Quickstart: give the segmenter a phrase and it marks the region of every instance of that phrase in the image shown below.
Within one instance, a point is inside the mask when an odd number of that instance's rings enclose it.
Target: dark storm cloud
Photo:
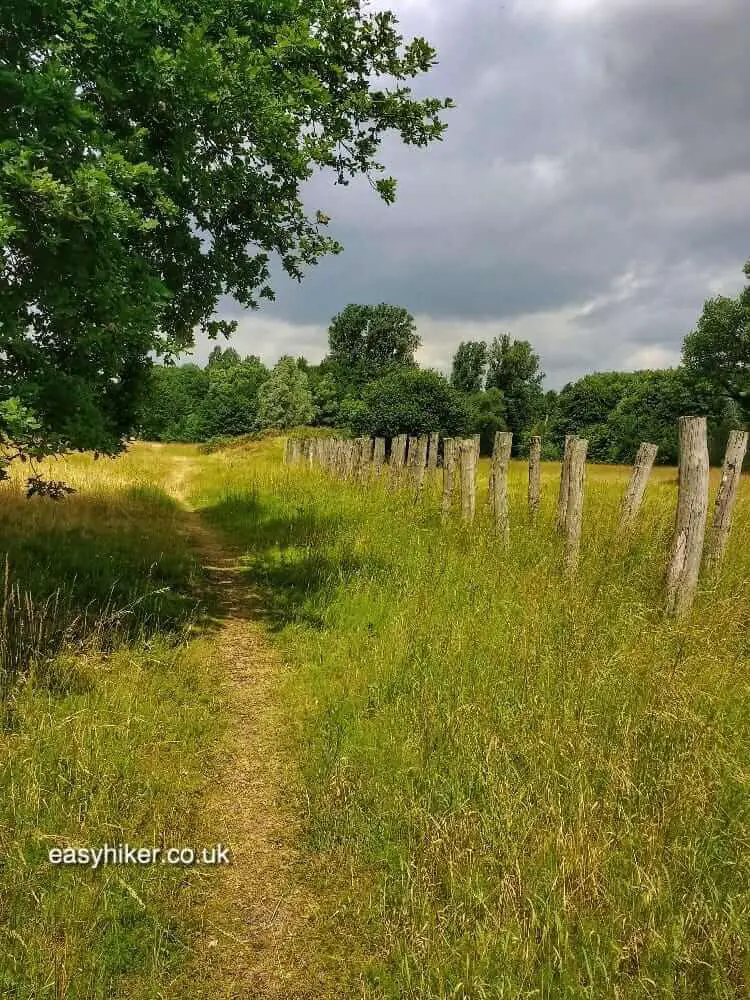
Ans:
[[[742,263],[750,253],[750,131],[748,124],[750,25],[746,0],[597,0],[519,0],[499,5],[488,0],[392,0],[406,35],[423,34],[439,49],[440,65],[418,85],[419,92],[455,97],[445,141],[420,151],[387,141],[381,158],[400,182],[397,205],[383,206],[364,181],[340,189],[321,175],[310,184],[306,201],[332,215],[331,231],[346,245],[344,255],[322,261],[300,285],[278,278],[276,304],[241,318],[241,346],[274,357],[283,352],[322,355],[328,319],[350,301],[397,301],[418,315],[425,363],[446,367],[458,341],[465,336],[492,336],[505,329],[534,341],[553,385],[588,369],[677,362],[681,342],[707,295],[740,287]]]

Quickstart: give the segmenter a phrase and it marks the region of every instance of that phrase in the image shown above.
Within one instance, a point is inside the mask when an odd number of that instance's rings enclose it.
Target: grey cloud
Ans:
[[[610,368],[642,356],[675,358],[716,276],[737,275],[730,292],[742,284],[741,267],[750,252],[750,134],[747,107],[750,90],[750,26],[745,0],[598,0],[582,15],[560,13],[561,2],[442,0],[428,5],[392,0],[407,34],[425,34],[439,49],[440,65],[414,89],[456,98],[445,141],[426,150],[412,150],[388,140],[381,157],[400,182],[399,202],[385,207],[364,181],[339,189],[327,175],[314,178],[306,193],[307,203],[332,215],[331,230],[347,248],[342,256],[323,260],[300,285],[277,277],[278,300],[245,323],[246,339],[261,333],[263,316],[279,338],[276,353],[323,352],[327,321],[349,301],[400,303],[419,315],[426,361],[446,366],[465,328],[530,337],[540,351],[552,385],[588,370]]]
[[[750,90],[750,20],[745,0],[713,0],[709,2],[656,3],[643,1],[635,5],[622,7],[598,26],[606,75],[601,98],[615,109],[623,140],[650,148],[655,144],[670,148],[669,170],[695,177],[719,178],[747,170],[750,154],[750,131],[747,127]]]

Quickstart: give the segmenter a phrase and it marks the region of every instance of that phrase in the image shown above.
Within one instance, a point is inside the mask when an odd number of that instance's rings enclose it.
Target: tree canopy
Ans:
[[[286,429],[299,425],[307,424],[312,421],[315,411],[306,373],[292,357],[282,357],[274,367],[269,377],[258,389],[258,424],[264,428]]]
[[[274,295],[268,277],[273,256],[294,279],[323,255],[342,249],[324,230],[329,217],[304,207],[300,188],[317,169],[330,170],[338,184],[365,174],[386,203],[395,198],[395,180],[385,176],[376,156],[385,133],[395,132],[404,143],[424,147],[444,134],[441,113],[451,101],[414,97],[404,82],[430,69],[436,52],[420,37],[405,44],[391,11],[368,11],[355,0],[267,0],[261,5],[222,0],[195,0],[189,5],[172,0],[7,0],[0,13],[0,399],[15,398],[28,409],[46,446],[116,449],[134,422],[152,353],[169,358],[191,343],[196,327],[213,336],[230,332],[233,324],[213,318],[218,299],[227,294],[248,308]]]
[[[324,370],[329,371],[341,388],[343,395],[358,393],[367,384],[400,367],[415,365],[415,352],[421,343],[413,316],[403,307],[383,303],[376,305],[348,304],[332,321],[328,330],[329,352],[323,364]]]
[[[402,434],[420,435],[437,430],[449,435],[470,432],[471,418],[464,398],[437,372],[415,368],[396,370],[369,384],[364,391],[362,401],[345,410],[347,421],[356,433],[390,437]]]
[[[683,361],[688,371],[712,384],[716,391],[739,406],[746,421],[750,419],[750,283],[734,298],[719,296],[706,301],[701,315],[695,328],[685,339],[683,349]],[[750,279],[750,260],[744,267],[744,274]]]
[[[469,394],[479,393],[483,388],[488,352],[486,343],[482,341],[469,341],[460,343],[453,357],[451,376],[451,384],[459,391]]]
[[[494,339],[488,350],[486,389],[496,388],[502,392],[505,405],[505,417],[508,428],[513,434],[513,453],[518,454],[531,427],[544,409],[544,394],[541,388],[544,376],[540,366],[540,359],[528,341],[511,339],[510,335],[505,334],[499,338]]]

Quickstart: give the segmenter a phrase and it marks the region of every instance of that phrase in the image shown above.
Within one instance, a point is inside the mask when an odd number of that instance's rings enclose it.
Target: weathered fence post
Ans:
[[[557,532],[560,533],[564,531],[566,524],[566,516],[568,500],[570,479],[570,466],[573,443],[576,439],[574,435],[566,435],[565,440],[561,469],[556,525]]]
[[[410,434],[407,438],[407,452],[402,474],[402,484],[409,486],[415,481],[418,446],[418,439]]]
[[[583,512],[586,462],[588,440],[575,438],[570,445],[568,468],[568,491],[565,512],[565,549],[564,564],[565,574],[569,576],[575,573],[578,564]]]
[[[283,464],[286,465],[290,464],[291,448],[291,439],[286,436],[284,445]]]
[[[530,438],[529,451],[528,490],[528,507],[530,516],[534,518],[538,513],[541,495],[541,436],[533,436]]]
[[[741,477],[742,467],[748,444],[748,431],[734,430],[730,432],[726,448],[722,471],[722,475],[716,498],[707,554],[707,568],[712,571],[723,559],[732,525],[733,513]]]
[[[342,479],[345,477],[346,463],[346,441],[342,438],[338,438],[336,442],[335,467],[335,473],[338,479]]]
[[[390,487],[393,488],[397,486],[406,461],[408,442],[408,438],[404,435],[400,435],[392,440],[390,466]]]
[[[366,482],[370,474],[373,455],[374,440],[368,436],[360,439],[361,443],[360,450],[358,478],[360,482]]]
[[[456,466],[457,440],[452,438],[443,438],[443,488],[441,514],[443,522],[447,521],[451,513]]]
[[[477,448],[474,440],[470,438],[459,440],[459,465],[460,473],[462,518],[464,522],[470,523],[474,520],[476,509],[476,478]]]
[[[707,422],[705,417],[680,417],[678,423],[679,447],[679,488],[675,531],[671,555],[666,574],[666,603],[668,612],[680,616],[689,612],[695,598],[704,543],[709,494],[709,459],[707,439]]]
[[[429,436],[427,463],[428,470],[432,473],[436,472],[438,459],[439,437],[439,432],[432,432]]]
[[[346,449],[345,454],[346,458],[345,471],[345,479],[352,479],[356,468],[358,455],[357,454],[359,445],[357,440],[351,439],[346,441]]]
[[[373,459],[373,465],[374,473],[377,477],[381,475],[385,460],[385,438],[379,437],[374,440]]]
[[[413,464],[414,473],[415,503],[419,502],[421,498],[424,483],[428,454],[429,436],[424,435],[417,438],[415,442],[415,454]]]
[[[492,505],[496,530],[507,540],[509,533],[508,500],[507,479],[513,436],[511,432],[496,432],[492,459],[491,474],[493,497]]]
[[[638,450],[629,483],[623,499],[620,526],[621,530],[626,531],[631,526],[641,506],[647,483],[652,469],[659,446],[643,441]]]

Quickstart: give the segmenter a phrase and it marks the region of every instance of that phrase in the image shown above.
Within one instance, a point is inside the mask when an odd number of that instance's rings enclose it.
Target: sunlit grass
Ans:
[[[750,497],[744,481],[730,553],[720,576],[704,582],[692,616],[678,624],[662,613],[662,586],[676,503],[676,470],[656,469],[633,537],[617,539],[618,509],[628,469],[589,468],[580,570],[570,586],[560,577],[561,544],[554,531],[558,465],[544,465],[544,502],[537,522],[530,525],[525,512],[526,469],[522,462],[511,467],[511,537],[506,549],[495,536],[481,505],[476,525],[440,527],[438,483],[417,508],[408,492],[390,495],[379,483],[357,488],[309,471],[283,469],[279,442],[205,458],[195,495],[214,524],[247,550],[248,570],[265,595],[269,623],[288,658],[288,716],[297,729],[310,843],[335,871],[353,869],[352,890],[340,909],[341,933],[367,942],[373,960],[362,970],[362,993],[369,998],[745,997],[750,983],[750,726],[747,580],[750,576]],[[483,499],[488,470],[483,462],[479,496]]]
[[[93,1000],[116,997],[155,998],[167,995],[193,940],[194,903],[205,875],[178,867],[109,867],[98,871],[50,865],[46,854],[51,847],[99,847],[105,843],[144,846],[197,846],[208,841],[201,814],[202,795],[215,770],[222,724],[222,689],[208,640],[188,641],[198,612],[199,564],[185,542],[180,510],[165,490],[171,467],[166,452],[138,447],[117,461],[78,456],[47,466],[50,477],[71,483],[78,491],[59,503],[22,495],[22,467],[13,482],[0,485],[0,563],[8,568],[11,592],[1,599],[4,627],[0,642],[0,669],[12,662],[14,671],[4,678],[0,738],[0,997]]]

